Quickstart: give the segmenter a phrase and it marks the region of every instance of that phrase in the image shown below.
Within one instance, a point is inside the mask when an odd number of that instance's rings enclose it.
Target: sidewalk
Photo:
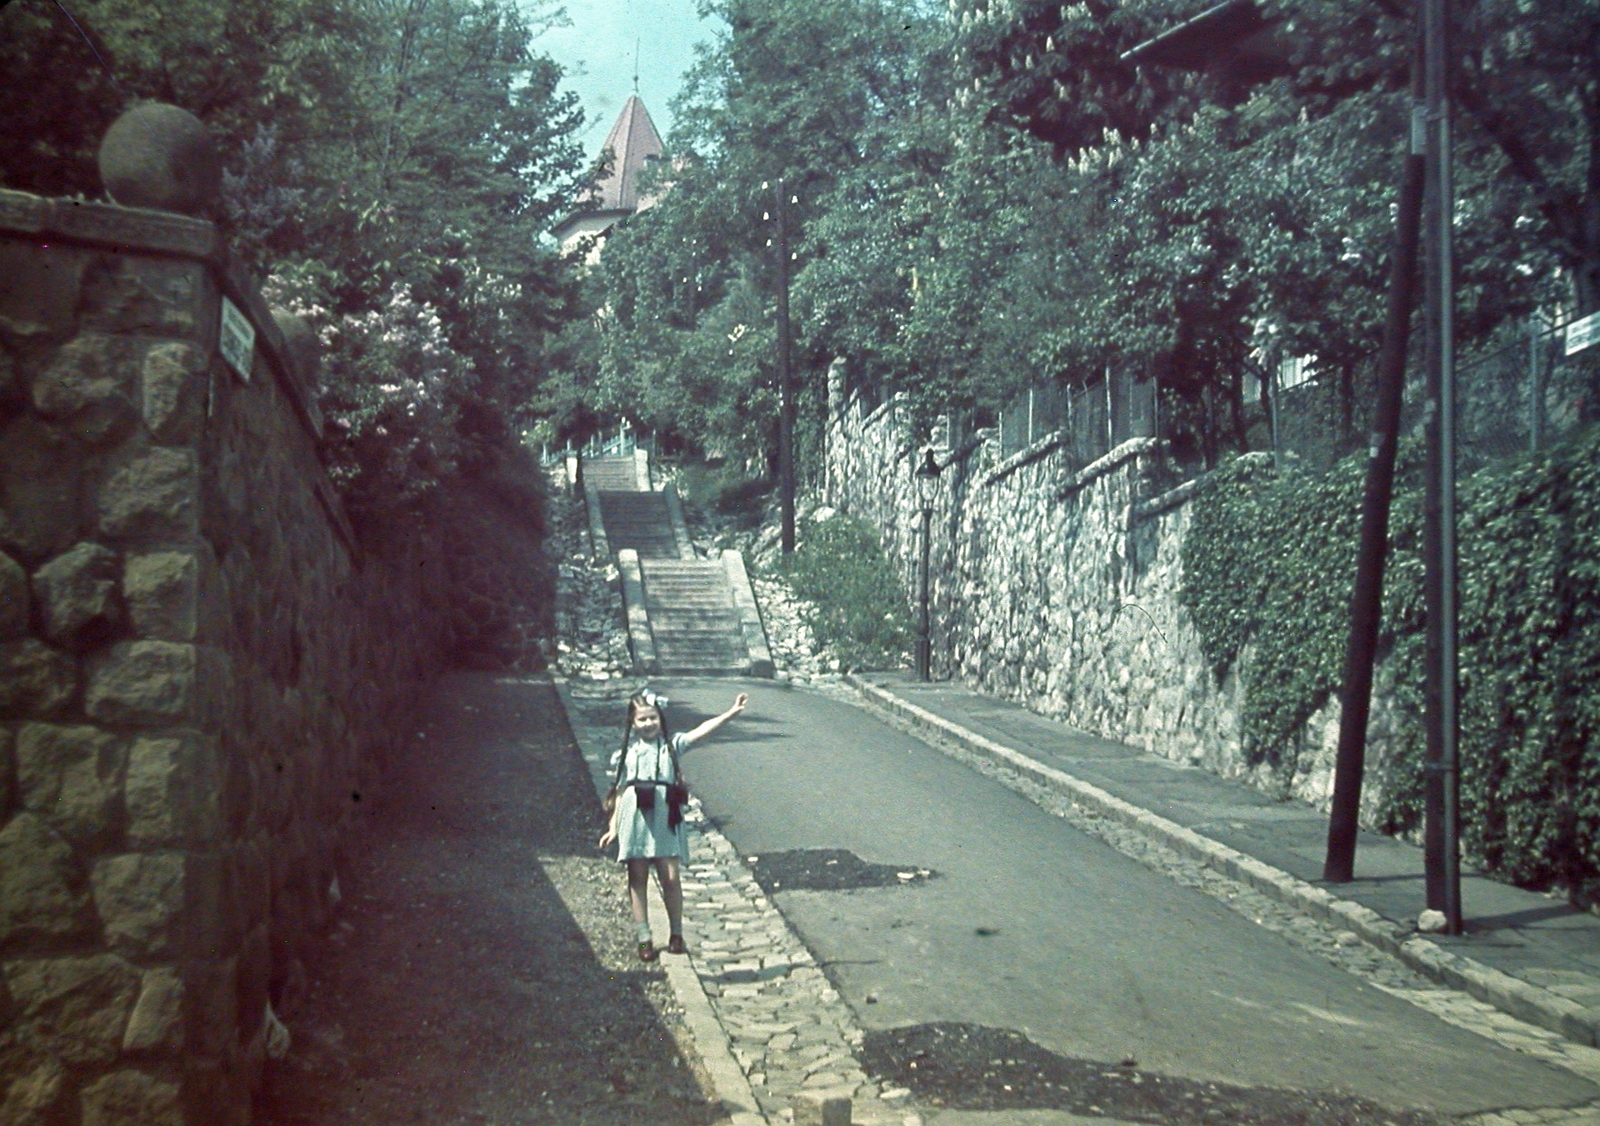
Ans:
[[[1436,980],[1583,1045],[1600,1046],[1600,917],[1574,909],[1564,901],[1462,872],[1462,901],[1467,934],[1421,936],[1414,923],[1425,904],[1421,849],[1369,832],[1359,836],[1355,882],[1334,886],[1321,880],[1327,816],[1300,802],[1278,801],[1247,785],[1119,743],[1084,734],[1015,705],[949,682],[920,683],[900,673],[870,673],[846,677],[871,703],[923,729],[996,759],[1146,832],[1281,901],[1347,927]]]

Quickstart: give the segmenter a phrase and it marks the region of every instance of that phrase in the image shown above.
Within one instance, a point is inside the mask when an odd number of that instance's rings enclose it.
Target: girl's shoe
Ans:
[[[667,948],[667,953],[678,954],[688,954],[687,948],[682,936],[678,934],[671,934]]]
[[[655,962],[659,957],[659,951],[657,951],[652,942],[647,940],[638,944],[638,955],[641,961],[648,962]]]

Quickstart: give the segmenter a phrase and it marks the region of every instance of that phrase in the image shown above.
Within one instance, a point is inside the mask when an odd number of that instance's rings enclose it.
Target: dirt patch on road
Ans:
[[[1139,1068],[1136,1060],[1109,1062],[1059,1056],[1014,1031],[964,1023],[943,1022],[867,1032],[860,1057],[870,1073],[883,1082],[905,1087],[927,1106],[972,1110],[1058,1109],[1076,1114],[1173,1126],[1209,1126],[1215,1122],[1241,1126],[1442,1126],[1439,1117],[1425,1112],[1394,1111],[1354,1097],[1267,1088],[1247,1088],[1164,1075]]]
[[[390,771],[368,814],[362,857],[340,876],[344,901],[333,931],[309,964],[304,999],[283,1015],[294,1037],[289,1055],[270,1066],[257,1117],[270,1126],[369,1126],[558,1123],[568,1126],[622,1126],[645,1121],[670,1126],[704,1126],[725,1120],[692,1049],[663,970],[637,961],[621,875],[593,844],[602,820],[592,783],[571,739],[557,696],[548,684],[483,674],[453,676],[442,682],[414,747]]]

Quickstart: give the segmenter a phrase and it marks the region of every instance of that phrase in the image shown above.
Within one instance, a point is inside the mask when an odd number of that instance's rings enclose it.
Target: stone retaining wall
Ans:
[[[1279,768],[1247,765],[1241,750],[1239,713],[1252,672],[1250,648],[1220,682],[1202,657],[1199,635],[1178,599],[1182,580],[1181,549],[1199,488],[1193,483],[1154,497],[1155,442],[1134,438],[1090,466],[1073,466],[1056,434],[1000,462],[992,433],[982,433],[961,450],[935,449],[941,473],[933,517],[931,578],[932,668],[935,679],[954,677],[1078,728],[1231,777],[1245,777],[1270,792],[1328,806],[1339,723],[1339,705],[1332,701],[1308,721],[1293,747],[1283,748]],[[922,456],[922,443],[903,418],[901,401],[893,400],[869,412],[835,394],[826,436],[826,503],[871,523],[915,598],[921,514],[912,475]],[[1371,741],[1381,746],[1390,723],[1384,668],[1376,676]],[[1382,798],[1370,776],[1362,800],[1368,811]]]
[[[269,1003],[292,1011],[304,979],[296,955],[335,906],[341,841],[386,751],[404,740],[409,703],[444,647],[434,593],[446,588],[439,556],[422,546],[363,563],[320,461],[308,375],[247,281],[225,267],[211,223],[166,213],[0,192],[0,1122],[105,1125],[246,1122],[274,1032]],[[245,377],[219,354],[218,326],[225,297],[244,313],[257,334]]]

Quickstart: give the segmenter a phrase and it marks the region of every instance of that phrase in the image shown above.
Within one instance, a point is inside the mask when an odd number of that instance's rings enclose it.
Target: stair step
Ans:
[[[602,490],[637,490],[637,470],[633,457],[613,458],[600,458],[585,460],[583,464],[583,473],[587,482]]]

